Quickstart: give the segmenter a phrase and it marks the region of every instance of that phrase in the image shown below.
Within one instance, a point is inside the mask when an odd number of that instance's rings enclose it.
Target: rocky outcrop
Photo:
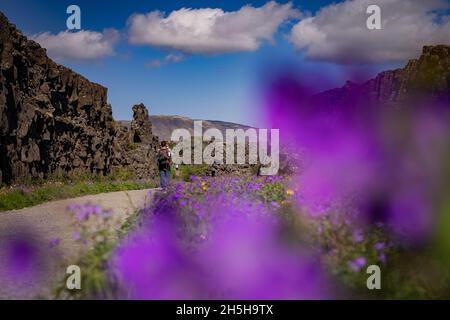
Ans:
[[[114,144],[114,152],[115,156],[112,168],[129,167],[137,179],[148,179],[157,176],[157,163],[156,154],[158,146],[158,138],[153,135],[152,128],[147,108],[143,104],[133,105],[133,119],[129,127],[116,122],[117,138]]]
[[[66,173],[82,174],[89,173],[105,174],[118,165],[130,166],[133,170],[142,166],[151,164],[152,153],[155,146],[147,111],[144,105],[140,105],[133,108],[135,115],[131,132],[123,129],[113,120],[111,107],[107,102],[107,89],[98,84],[93,83],[69,69],[57,64],[47,57],[46,50],[37,43],[28,39],[10,23],[0,11],[0,183],[9,183],[18,179],[39,178]],[[139,146],[125,152],[120,151],[128,148],[131,142]]]
[[[148,111],[145,106],[141,102],[141,104],[133,106],[132,111],[133,109],[133,120],[131,123],[130,133],[133,141],[135,143],[151,144],[153,141],[152,124],[149,117]]]
[[[48,58],[45,51],[39,44],[24,37],[13,25],[9,24],[5,16],[0,12],[0,182],[9,182],[16,179],[30,177],[42,178],[51,173],[74,172],[78,173],[91,172],[105,174],[108,170],[112,151],[111,146],[115,133],[111,107],[107,102],[107,89],[86,79],[67,68],[57,64]]]
[[[396,106],[412,104],[426,101],[441,102],[448,105],[450,102],[450,45],[437,45],[435,46],[424,46],[422,55],[417,59],[410,60],[404,68],[382,72],[373,79],[361,84],[347,82],[345,86],[341,88],[326,91],[315,96],[314,99],[336,106],[341,106],[356,103]]]
[[[410,60],[405,67],[406,68],[381,73],[374,79],[369,81],[364,85],[368,87],[369,92],[377,101],[392,103],[407,101],[414,99],[430,98],[449,101],[450,79],[450,46],[446,45],[439,45],[435,46],[424,46],[422,55],[417,59]]]

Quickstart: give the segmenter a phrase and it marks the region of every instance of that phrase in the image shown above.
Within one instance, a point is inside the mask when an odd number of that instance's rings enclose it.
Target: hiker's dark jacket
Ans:
[[[161,148],[158,152],[157,157],[158,163],[158,167],[159,171],[166,171],[170,170],[171,166],[171,158],[169,152],[170,152],[168,148]]]

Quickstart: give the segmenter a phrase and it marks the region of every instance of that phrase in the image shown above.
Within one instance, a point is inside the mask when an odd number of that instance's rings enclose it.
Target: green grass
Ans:
[[[91,195],[103,193],[127,190],[136,190],[157,187],[154,182],[115,181],[108,179],[101,181],[81,181],[64,183],[60,181],[52,182],[47,182],[43,184],[26,187],[25,191],[23,187],[12,187],[0,189],[0,211],[5,211],[24,208],[37,205],[46,202],[56,200],[72,198],[87,195]]]
[[[206,172],[209,167],[209,166],[205,164],[195,165],[187,165],[183,164],[179,166],[179,178],[184,181],[188,182],[192,181],[190,179],[191,176],[205,176]]]

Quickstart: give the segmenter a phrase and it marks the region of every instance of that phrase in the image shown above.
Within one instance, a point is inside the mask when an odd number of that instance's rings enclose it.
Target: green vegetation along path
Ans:
[[[0,295],[0,299],[25,299],[38,298],[47,299],[53,296],[55,287],[65,278],[67,266],[75,264],[87,249],[78,241],[73,240],[76,230],[74,213],[68,212],[67,207],[74,204],[87,204],[98,205],[106,209],[111,209],[114,227],[117,231],[131,214],[132,215],[145,206],[152,198],[157,189],[146,190],[123,191],[84,196],[78,198],[54,201],[24,209],[0,212]],[[1,263],[7,261],[9,252],[4,244],[20,242],[25,233],[36,247],[43,248],[45,259],[41,259],[32,267],[35,271],[34,276],[24,283],[16,281],[12,278],[4,276],[5,263]]]

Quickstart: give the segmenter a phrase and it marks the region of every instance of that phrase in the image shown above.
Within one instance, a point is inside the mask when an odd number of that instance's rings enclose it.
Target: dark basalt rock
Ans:
[[[122,167],[129,167],[132,171],[137,179],[147,179],[154,178],[157,174],[157,163],[156,154],[159,143],[158,137],[154,136],[152,132],[152,126],[147,109],[142,103],[133,107],[133,119],[129,127],[116,123],[117,133],[117,138],[114,145],[114,150],[115,158],[113,164],[113,168]]]
[[[134,143],[141,143],[148,144],[152,143],[153,138],[152,129],[152,125],[149,116],[148,111],[145,106],[141,103],[133,106],[132,111],[133,109],[133,120],[131,123],[131,131],[130,133],[132,137]]]
[[[9,24],[5,16],[0,13],[0,156],[1,182],[10,182],[19,178],[34,177],[42,178],[51,173],[76,172],[77,173],[90,172],[106,174],[108,170],[112,151],[111,146],[115,133],[111,107],[107,102],[107,89],[91,82],[67,68],[57,64],[46,56],[46,51],[35,42],[27,39],[13,25]]]
[[[107,89],[98,84],[93,83],[69,69],[54,62],[46,56],[46,50],[37,43],[28,39],[10,23],[0,11],[0,183],[10,183],[21,178],[44,178],[51,174],[73,173],[77,174],[90,173],[107,174],[116,165],[144,165],[135,153],[131,156],[120,151],[121,135],[130,135],[122,132],[119,126],[113,119],[111,106],[107,102]],[[146,160],[152,158],[150,154],[154,148],[150,144],[154,142],[150,122],[146,120],[148,112],[143,105],[135,106],[135,119],[132,132],[149,151],[145,153]],[[145,164],[150,164],[149,160]]]
[[[395,107],[402,106],[407,106],[411,104],[421,104],[429,102],[440,102],[444,104],[450,104],[450,45],[438,45],[434,46],[424,46],[422,54],[418,59],[410,60],[404,68],[386,71],[379,73],[376,77],[361,84],[356,84],[348,81],[344,87],[326,91],[315,96],[315,102],[321,103],[337,107],[352,105],[369,104],[391,106]]]

